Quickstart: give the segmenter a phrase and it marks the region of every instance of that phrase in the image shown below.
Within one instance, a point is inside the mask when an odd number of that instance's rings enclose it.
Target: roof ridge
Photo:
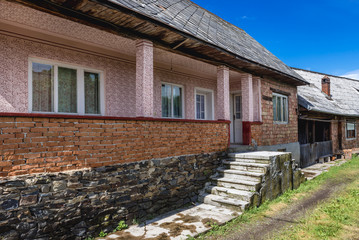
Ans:
[[[345,77],[329,74],[315,71],[303,69],[294,67],[289,67],[294,70],[298,70],[302,71],[309,72],[317,74],[320,74],[333,77],[340,78],[353,81],[359,82],[359,80],[357,79],[356,79]]]

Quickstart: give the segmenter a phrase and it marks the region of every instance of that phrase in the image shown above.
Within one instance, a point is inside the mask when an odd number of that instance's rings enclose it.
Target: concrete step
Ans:
[[[221,177],[223,178],[217,177],[211,177],[211,180],[213,184],[218,186],[221,187],[230,188],[239,190],[252,191],[257,191],[260,186],[261,183],[259,182],[248,181]]]
[[[207,193],[235,199],[243,201],[251,202],[254,194],[256,193],[248,191],[232,189],[222,187],[214,186],[210,186],[205,189]]]
[[[199,200],[206,204],[208,204],[220,207],[225,207],[234,210],[242,212],[246,210],[249,206],[249,202],[231,198],[221,196],[217,195],[209,194],[204,194],[199,196]]]
[[[255,163],[240,162],[229,160],[224,160],[223,163],[226,167],[230,169],[244,171],[251,172],[266,173],[267,170],[269,166],[269,164]]]
[[[241,158],[237,158],[231,157],[233,158],[229,158],[229,160],[238,162],[243,163],[251,163],[266,164],[270,164],[270,160],[262,159],[251,159]]]
[[[219,176],[226,178],[230,178],[238,180],[252,181],[255,182],[261,182],[263,174],[263,173],[250,172],[237,170],[221,168],[218,168],[217,171],[219,174]]]

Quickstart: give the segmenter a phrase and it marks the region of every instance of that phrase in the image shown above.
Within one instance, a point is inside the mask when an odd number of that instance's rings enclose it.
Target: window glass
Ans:
[[[173,117],[176,118],[182,118],[182,90],[181,88],[177,86],[173,86]]]
[[[71,113],[76,113],[77,111],[77,73],[76,69],[65,68],[63,67],[58,67],[58,111],[60,112]]]
[[[277,119],[278,121],[282,121],[282,98],[278,97],[277,98]]]
[[[287,98],[283,98],[283,122],[288,122],[288,116],[287,118],[288,113],[287,100]]]
[[[347,138],[355,138],[356,134],[355,127],[355,122],[353,121],[347,121],[346,126]]]
[[[199,119],[205,119],[205,95],[201,94],[197,94],[196,97],[196,118]]]
[[[53,94],[54,84],[54,66],[45,64],[36,63],[32,63],[32,111],[47,112],[53,112],[54,110]]]
[[[275,121],[279,120],[277,118],[277,97],[275,96],[272,97],[273,107],[273,120]]]
[[[172,101],[171,86],[169,85],[162,84],[162,117],[171,117],[172,115],[172,110],[171,112],[172,106]]]
[[[96,73],[85,72],[84,76],[85,96],[85,113],[90,114],[100,114],[100,110],[99,89],[99,75],[100,74]]]
[[[239,96],[235,96],[236,108],[235,106],[236,110],[235,108],[236,111],[235,116],[236,114],[236,119],[240,119],[241,117],[241,97]]]

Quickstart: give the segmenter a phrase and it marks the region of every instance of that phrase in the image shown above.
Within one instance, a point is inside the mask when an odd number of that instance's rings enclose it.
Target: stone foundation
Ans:
[[[107,166],[91,169],[86,169],[55,173],[45,173],[4,178],[0,180],[0,239],[56,239],[82,239],[90,235],[96,236],[100,230],[112,231],[120,220],[124,220],[130,224],[134,218],[139,221],[178,208],[196,201],[198,194],[220,163],[225,153],[190,155]]]

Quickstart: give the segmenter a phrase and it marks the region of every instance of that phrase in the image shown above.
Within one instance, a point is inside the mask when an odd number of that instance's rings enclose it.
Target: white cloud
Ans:
[[[249,17],[245,16],[240,17],[243,19],[249,19],[247,18]]]
[[[350,79],[355,79],[359,80],[359,68],[358,70],[352,71],[347,73],[341,76],[343,77],[352,78]]]

